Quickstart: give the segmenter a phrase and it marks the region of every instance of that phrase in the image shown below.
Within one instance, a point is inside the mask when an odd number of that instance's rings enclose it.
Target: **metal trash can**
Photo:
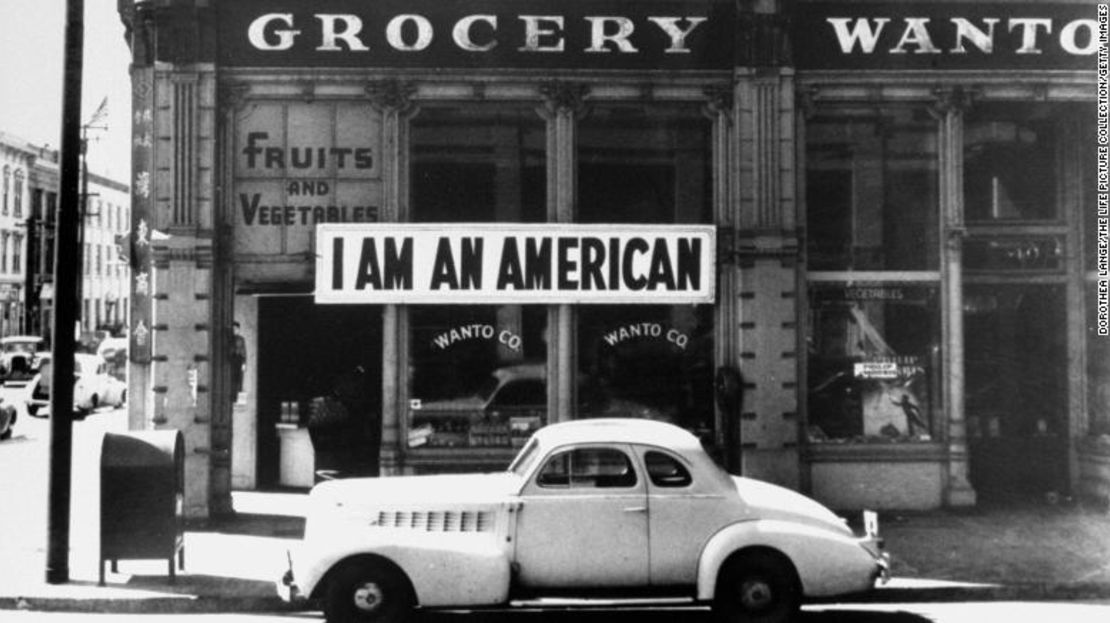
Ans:
[[[113,573],[118,572],[118,559],[167,559],[170,583],[176,580],[174,557],[178,556],[178,568],[184,570],[183,524],[184,470],[184,443],[182,434],[176,430],[134,431],[122,434],[105,433],[101,450],[101,510],[99,584],[105,585],[104,562],[111,561]]]

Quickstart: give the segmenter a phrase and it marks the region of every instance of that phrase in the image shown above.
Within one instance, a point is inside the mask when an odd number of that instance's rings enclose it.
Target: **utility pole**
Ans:
[[[55,318],[52,343],[53,352],[51,406],[51,427],[48,508],[48,536],[45,580],[52,585],[69,582],[70,503],[72,467],[72,434],[75,343],[74,339],[77,275],[75,271],[80,251],[77,247],[80,203],[81,107],[84,29],[83,24],[84,0],[67,0],[64,57],[64,71],[60,167],[60,196],[57,219],[57,236],[55,262]]]

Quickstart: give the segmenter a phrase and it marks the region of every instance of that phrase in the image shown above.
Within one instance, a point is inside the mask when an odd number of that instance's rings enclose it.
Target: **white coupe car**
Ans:
[[[107,373],[107,363],[98,355],[87,353],[75,353],[74,358],[74,381],[73,406],[76,416],[80,419],[102,406],[121,407],[127,402],[127,384]],[[45,355],[38,373],[30,383],[30,397],[26,400],[28,412],[34,416],[38,416],[51,405],[50,384],[52,380],[52,356]]]
[[[498,607],[517,599],[557,595],[685,597],[691,602],[709,604],[726,621],[784,621],[794,614],[803,600],[867,591],[887,577],[887,559],[874,528],[867,536],[855,536],[844,520],[816,502],[791,490],[726,473],[713,461],[693,435],[671,424],[639,419],[587,419],[547,426],[534,434],[505,473],[393,477],[322,482],[311,491],[305,536],[277,587],[286,600],[318,599],[329,622],[392,622],[406,620],[415,608]]]

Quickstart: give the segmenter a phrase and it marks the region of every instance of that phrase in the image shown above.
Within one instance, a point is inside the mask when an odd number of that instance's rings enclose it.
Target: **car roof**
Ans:
[[[631,418],[595,418],[570,421],[550,425],[539,430],[536,435],[540,442],[548,446],[555,446],[572,443],[606,442],[651,445],[677,450],[702,449],[700,441],[691,433],[675,425],[655,420]]]
[[[44,338],[38,336],[22,335],[14,335],[0,338],[0,344],[23,343],[40,343],[44,341]]]
[[[503,381],[523,379],[546,379],[545,364],[541,363],[523,363],[505,366],[495,369],[492,373],[498,380]]]

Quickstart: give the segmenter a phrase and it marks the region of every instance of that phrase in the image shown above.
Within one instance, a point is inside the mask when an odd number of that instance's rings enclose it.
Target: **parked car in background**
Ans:
[[[14,425],[18,418],[18,409],[11,404],[5,401],[0,401],[0,440],[6,440],[12,437]]]
[[[520,447],[540,425],[547,410],[546,365],[532,362],[505,366],[494,369],[481,385],[468,395],[447,399],[413,401],[413,424],[409,436],[410,448],[422,445],[443,446],[474,445],[475,429],[493,422],[511,422],[508,427],[512,445]],[[585,389],[587,378],[579,378],[580,387],[578,412],[580,417],[626,417],[671,421],[673,416],[660,409],[620,397],[607,395],[600,391]]]
[[[32,370],[37,369],[42,357],[47,352],[44,351],[45,341],[43,337],[24,335],[17,335],[0,338],[0,376],[4,375],[14,368],[20,367],[14,360],[23,359],[27,369]]]
[[[695,436],[675,425],[646,419],[603,418],[570,421],[541,428],[528,440],[508,469],[501,473],[349,479],[320,483],[310,493],[305,536],[277,587],[285,599],[319,599],[329,622],[405,620],[414,609],[496,607],[521,597],[657,595],[709,604],[723,621],[783,622],[794,616],[803,600],[867,591],[886,578],[888,565],[873,514],[866,517],[867,535],[855,536],[844,520],[820,504],[796,492],[756,480],[729,475],[711,459]]]
[[[128,338],[124,337],[109,337],[101,341],[97,348],[96,353],[107,363],[107,373],[122,381],[126,382],[129,342]]]
[[[107,363],[97,355],[89,353],[76,353],[74,357],[74,367],[75,381],[73,400],[74,411],[81,417],[102,406],[120,407],[127,402],[127,384],[107,373]],[[53,362],[52,357],[46,357],[40,366],[28,403],[28,412],[32,415],[37,415],[44,408],[49,406],[50,402]]]

